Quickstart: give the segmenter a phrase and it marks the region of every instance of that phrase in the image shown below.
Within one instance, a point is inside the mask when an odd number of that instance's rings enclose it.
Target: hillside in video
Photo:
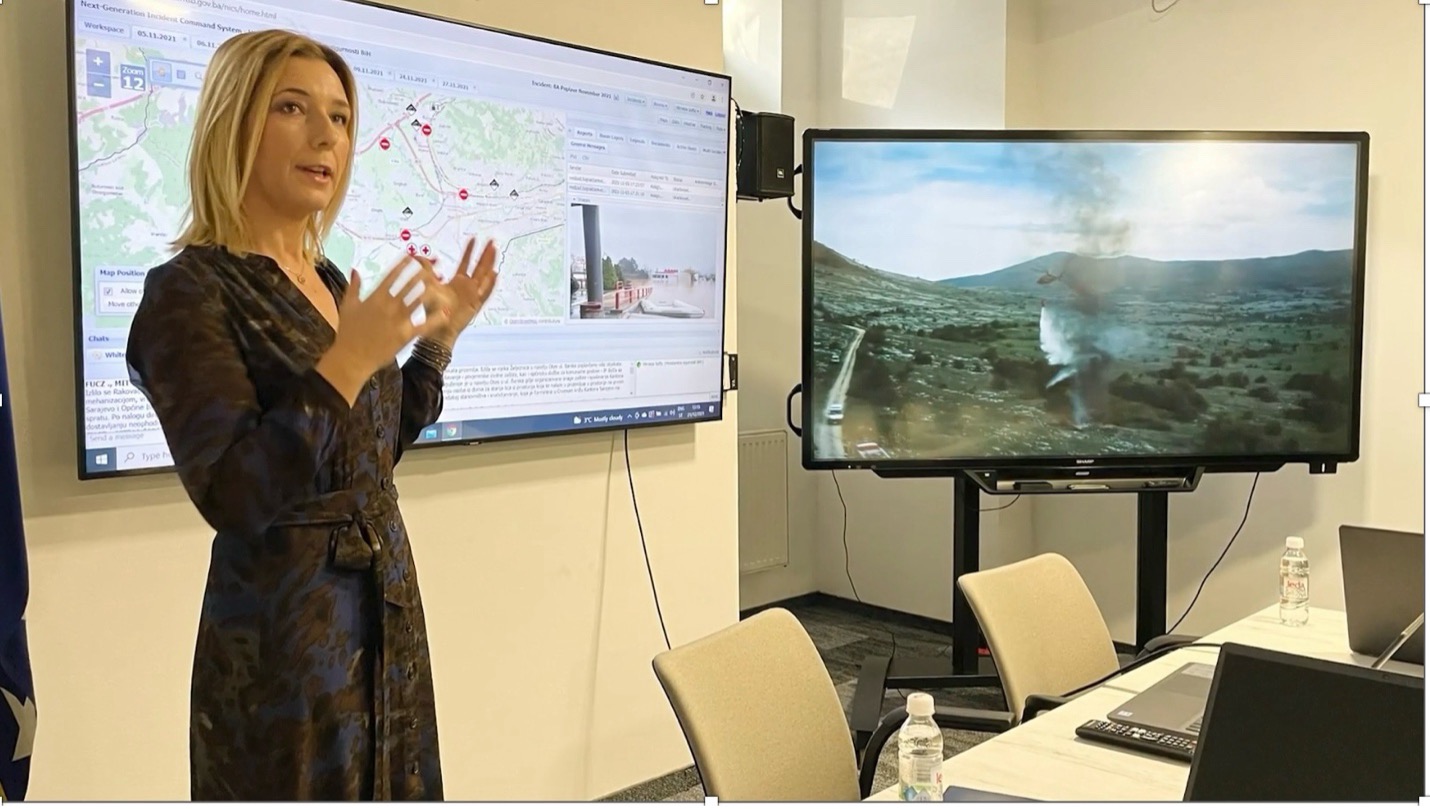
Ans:
[[[691,209],[584,204],[572,206],[568,224],[570,239],[570,318],[575,319],[618,318],[624,319],[707,320],[722,317],[722,291],[718,276],[725,236],[723,219],[719,214]]]
[[[880,144],[835,142],[818,144],[814,195],[812,400],[817,458],[906,458],[1290,453],[1346,450],[1353,404],[1355,146],[1339,144],[1166,143],[1154,144]]]

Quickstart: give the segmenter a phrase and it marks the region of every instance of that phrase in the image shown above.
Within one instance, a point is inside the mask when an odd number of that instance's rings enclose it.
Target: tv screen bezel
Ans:
[[[174,465],[98,472],[88,471],[85,420],[84,336],[83,312],[80,195],[77,118],[78,96],[75,57],[76,38],[75,19],[77,0],[65,0],[68,163],[70,199],[71,262],[72,302],[76,467],[80,481],[138,477],[176,473]],[[627,425],[598,425],[483,437],[416,442],[403,452],[452,447],[472,447],[493,443],[602,434],[618,431],[677,427],[724,421],[727,407],[725,369],[728,347],[730,227],[734,185],[730,162],[733,158],[736,121],[731,113],[733,101],[727,104],[726,160],[722,214],[722,259],[719,266],[720,352],[717,380],[719,398],[714,414]],[[733,77],[729,74],[491,26],[371,0],[340,0],[345,3],[456,25],[467,29],[501,35],[585,53],[668,69],[725,81],[733,98]]]
[[[1292,463],[1325,467],[1360,459],[1365,309],[1365,271],[1369,170],[1369,134],[1363,131],[1219,130],[943,129],[808,129],[803,132],[802,205],[800,210],[802,253],[801,354],[801,454],[805,470],[873,470],[895,474],[1072,468],[1133,470],[1141,468],[1200,467],[1209,472],[1270,471]],[[815,218],[817,214],[815,148],[817,143],[842,141],[908,142],[995,141],[1156,142],[1236,141],[1241,142],[1322,142],[1355,144],[1358,148],[1352,278],[1353,350],[1351,377],[1353,396],[1349,422],[1350,444],[1345,453],[1273,453],[1253,455],[1056,456],[917,458],[816,458],[814,444],[816,412],[812,371],[814,293],[812,255]]]

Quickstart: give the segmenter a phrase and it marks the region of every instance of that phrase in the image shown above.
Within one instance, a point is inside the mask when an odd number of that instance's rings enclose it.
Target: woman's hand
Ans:
[[[451,348],[457,337],[472,321],[485,304],[493,292],[497,277],[495,266],[496,260],[496,249],[492,240],[487,241],[480,256],[473,266],[472,259],[475,246],[475,238],[469,238],[459,265],[452,277],[443,285],[447,294],[445,302],[447,310],[441,313],[438,320],[446,322],[434,328],[429,337]]]
[[[398,286],[397,282],[415,258],[406,255],[385,275],[371,295],[364,299],[360,295],[360,279],[356,272],[352,273],[346,293],[339,307],[339,328],[333,343],[317,364],[317,369],[351,404],[371,376],[394,359],[399,351],[415,338],[430,337],[450,328],[449,316],[443,311],[451,309],[452,296],[433,271],[430,262],[419,261],[419,269]],[[426,319],[419,327],[412,322],[417,309],[425,309]]]

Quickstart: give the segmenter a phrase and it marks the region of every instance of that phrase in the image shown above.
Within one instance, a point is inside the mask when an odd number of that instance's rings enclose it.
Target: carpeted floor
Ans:
[[[947,636],[892,619],[877,618],[853,605],[846,606],[825,600],[817,605],[789,607],[809,633],[829,670],[844,705],[847,717],[860,666],[868,655],[888,652],[896,643],[899,656],[941,656],[950,654]],[[705,794],[693,770],[688,768],[607,797],[607,801],[702,801]],[[938,705],[1000,710],[1005,709],[1001,690],[993,688],[930,691]],[[891,742],[882,752],[874,788],[876,792],[897,781],[896,745]],[[952,756],[989,738],[990,734],[945,730],[945,756]],[[886,694],[884,707],[886,711],[903,704],[906,695],[891,691]]]

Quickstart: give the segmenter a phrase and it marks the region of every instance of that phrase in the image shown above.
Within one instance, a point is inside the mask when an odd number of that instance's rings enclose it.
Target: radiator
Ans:
[[[789,562],[787,461],[786,435],[783,429],[740,433],[738,449],[739,502],[739,548],[740,570],[744,573],[787,566]]]

